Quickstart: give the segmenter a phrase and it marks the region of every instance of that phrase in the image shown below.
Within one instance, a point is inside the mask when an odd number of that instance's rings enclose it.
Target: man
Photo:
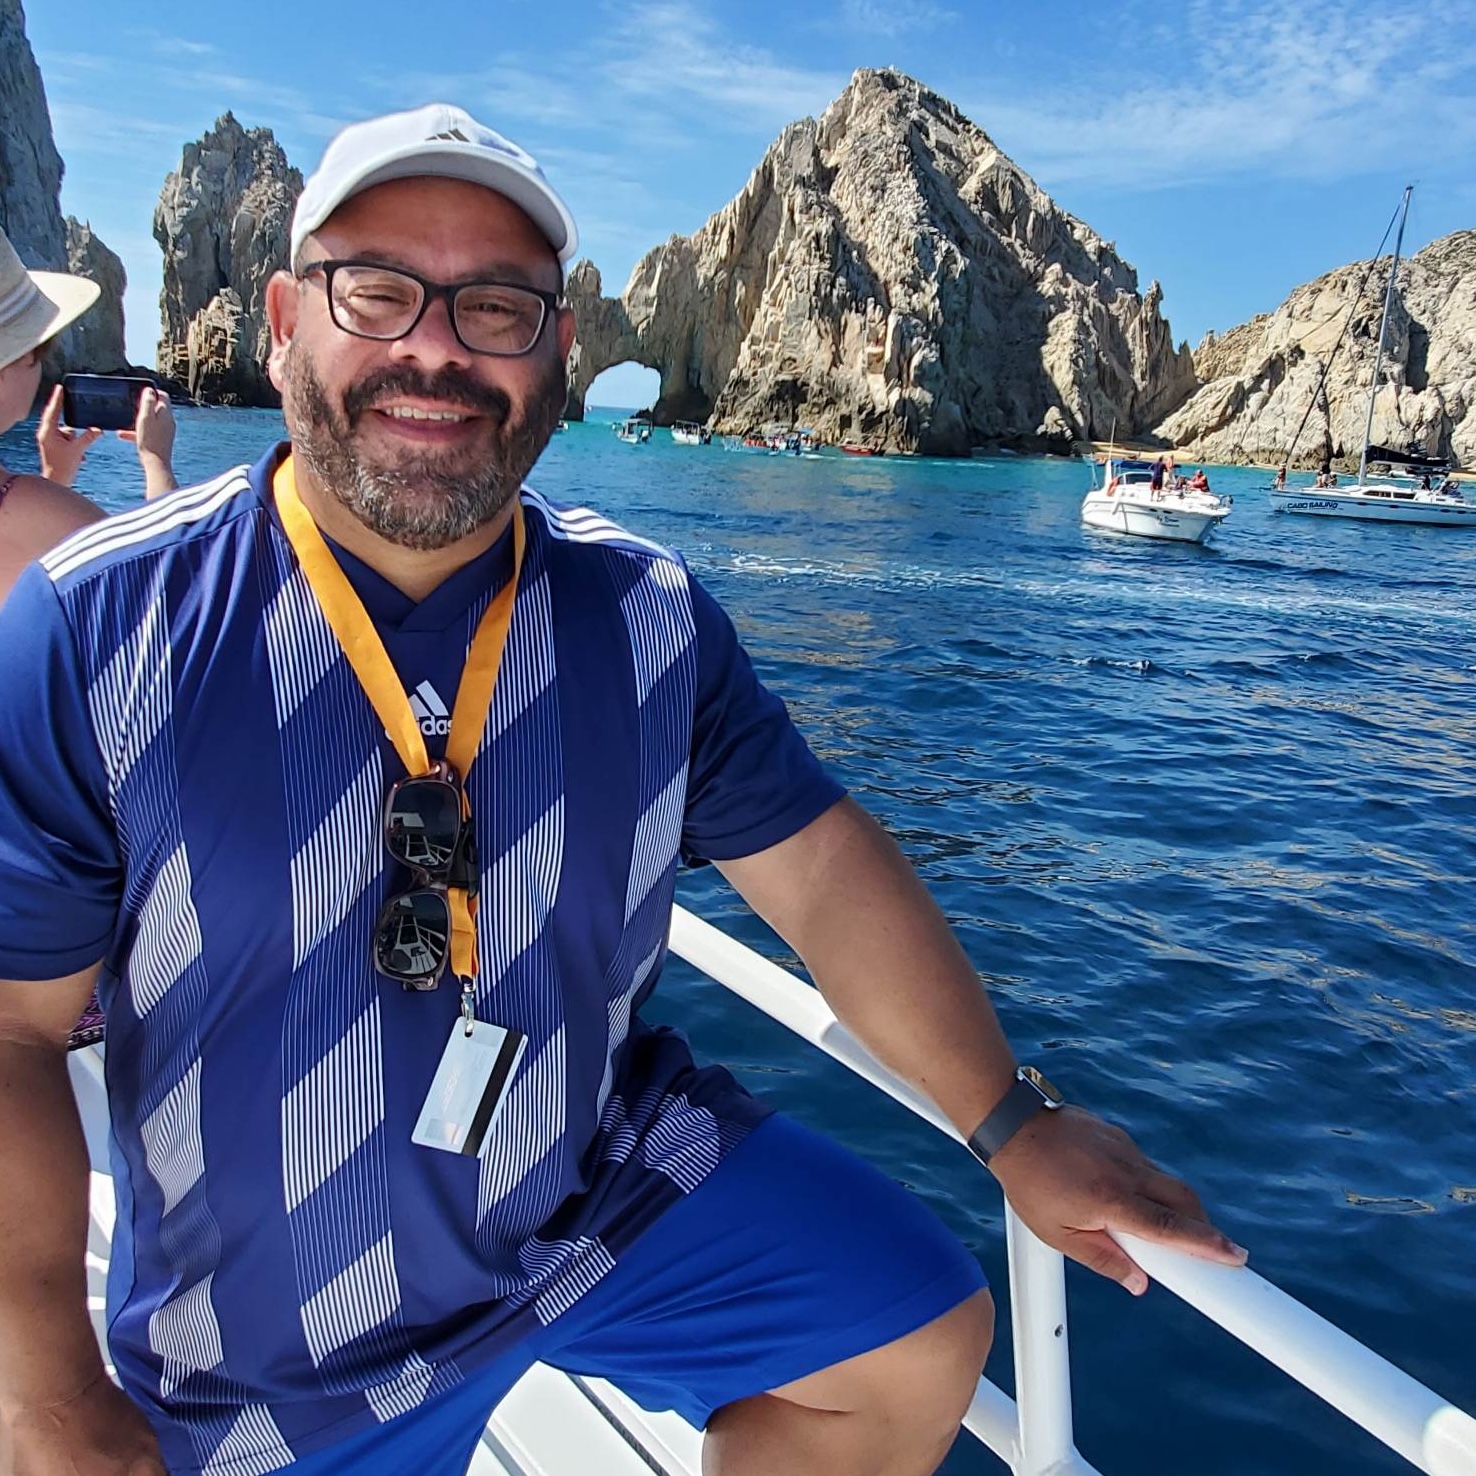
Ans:
[[[18,1473],[266,1472],[459,1474],[493,1405],[533,1359],[616,1380],[638,1399],[706,1426],[709,1472],[923,1476],[947,1451],[987,1353],[993,1310],[976,1265],[908,1195],[840,1150],[768,1111],[637,1013],[659,973],[678,857],[710,859],[803,956],[843,1020],[974,1138],[1036,1232],[1137,1292],[1147,1281],[1104,1231],[1128,1228],[1234,1264],[1244,1257],[1209,1225],[1193,1193],[1146,1162],[1124,1135],[1021,1079],[972,968],[898,850],[820,769],[748,664],[729,623],[676,557],[580,509],[555,508],[521,484],[560,416],[574,321],[558,295],[577,240],[570,215],[530,157],[456,108],[436,106],[353,126],[333,142],[296,209],[291,268],[269,284],[273,366],[292,440],[253,468],[77,535],[24,577],[0,617],[0,671],[10,693],[0,732],[0,1062],[0,1175],[23,1190],[0,1203],[0,1427]],[[85,1166],[61,1045],[95,979],[107,1011],[119,1218],[109,1299],[110,1346],[127,1398],[103,1379],[81,1295]],[[47,713],[55,742],[36,746],[19,714]]]

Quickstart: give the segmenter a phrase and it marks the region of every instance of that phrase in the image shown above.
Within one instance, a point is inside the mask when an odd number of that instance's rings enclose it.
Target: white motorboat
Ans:
[[[651,426],[649,421],[632,417],[615,425],[615,432],[618,439],[627,444],[638,445],[648,442],[651,437]]]
[[[686,445],[709,445],[713,434],[703,426],[695,422],[677,421],[671,427],[671,436],[674,443]]]
[[[1081,506],[1082,522],[1107,531],[1160,540],[1203,543],[1215,526],[1231,513],[1233,498],[1217,495],[1205,488],[1153,486],[1153,466],[1145,461],[1117,461],[1109,455],[1105,468],[1105,481],[1103,487],[1092,486]]]
[[[1249,1269],[1215,1265],[1124,1235],[1122,1244],[1152,1279],[1295,1379],[1428,1476],[1476,1476],[1476,1420]],[[673,1413],[647,1413],[609,1382],[536,1364],[496,1408],[467,1470],[470,1476],[698,1476],[702,1469],[702,1434]],[[1100,1476],[1075,1446],[1064,1259],[1033,1236],[1006,1206],[1015,1399],[987,1378],[981,1379],[964,1422],[964,1430],[1004,1461],[1015,1476]],[[841,1026],[816,989],[679,907],[672,909],[671,950],[941,1131],[959,1137],[933,1104],[893,1076]],[[105,1355],[105,1287],[115,1215],[102,1050],[94,1046],[72,1053],[72,1075],[93,1171],[87,1264],[89,1306]],[[1125,1473],[1135,1468],[1130,1450],[1110,1468]],[[1141,1418],[1150,1429],[1159,1412],[1145,1405]]]
[[[1476,498],[1468,498],[1450,478],[1437,487],[1420,486],[1411,479],[1391,478],[1370,482],[1369,465],[1381,461],[1429,468],[1440,464],[1416,453],[1405,456],[1371,444],[1374,416],[1402,245],[1413,187],[1407,185],[1386,290],[1357,480],[1350,486],[1323,485],[1310,488],[1271,488],[1269,495],[1274,510],[1301,515],[1444,526],[1476,526]]]

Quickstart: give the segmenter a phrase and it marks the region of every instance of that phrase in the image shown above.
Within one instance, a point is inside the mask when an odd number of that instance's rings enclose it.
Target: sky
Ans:
[[[162,265],[151,216],[166,173],[227,108],[247,126],[267,126],[306,175],[337,128],[357,118],[433,100],[453,101],[532,151],[572,207],[588,255],[613,296],[644,252],[674,233],[690,233],[734,196],[785,124],[824,111],[858,67],[898,67],[951,100],[1066,209],[1086,222],[1138,269],[1141,287],[1158,278],[1175,338],[1192,342],[1276,307],[1294,286],[1374,251],[1406,182],[1416,184],[1407,249],[1476,223],[1476,0],[1037,0],[1029,6],[993,0],[652,0],[256,0],[249,6],[182,0],[24,0],[29,36],[46,85],[57,145],[66,164],[63,210],[86,220],[123,259],[131,281],[125,304],[130,357],[153,364]],[[598,381],[590,402],[636,406],[649,400],[655,373],[624,366]]]

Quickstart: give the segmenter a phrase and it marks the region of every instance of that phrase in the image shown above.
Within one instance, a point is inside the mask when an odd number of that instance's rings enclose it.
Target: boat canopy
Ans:
[[[1388,463],[1392,465],[1402,465],[1417,471],[1447,471],[1450,464],[1448,458],[1427,456],[1423,454],[1409,451],[1402,452],[1371,444],[1367,447],[1367,462],[1372,463]]]

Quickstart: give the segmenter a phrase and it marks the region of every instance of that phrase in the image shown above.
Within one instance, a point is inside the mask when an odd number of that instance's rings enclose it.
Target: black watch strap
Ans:
[[[1042,1110],[1055,1110],[1062,1105],[1061,1094],[1032,1067],[1020,1067],[1012,1086],[967,1141],[968,1148],[983,1163],[987,1165],[993,1155],[1000,1151],[1022,1126]]]

